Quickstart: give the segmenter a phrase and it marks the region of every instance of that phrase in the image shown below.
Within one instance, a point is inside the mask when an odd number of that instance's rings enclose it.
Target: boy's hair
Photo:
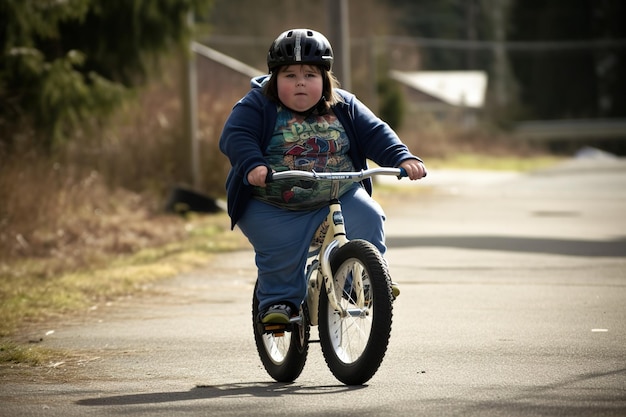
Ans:
[[[317,68],[323,79],[322,100],[315,109],[318,114],[327,114],[331,107],[343,101],[341,97],[336,91],[340,86],[339,82],[331,70],[328,70],[322,66],[318,65],[311,65],[309,66]],[[277,79],[278,74],[288,66],[281,66],[270,74],[270,78],[265,85],[263,90],[265,95],[275,102],[284,106],[280,101],[278,94]]]

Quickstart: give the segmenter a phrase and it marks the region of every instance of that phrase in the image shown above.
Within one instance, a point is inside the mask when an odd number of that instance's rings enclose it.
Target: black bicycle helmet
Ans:
[[[330,43],[325,36],[318,32],[308,29],[293,29],[283,32],[272,44],[268,53],[267,61],[269,72],[280,66],[298,64],[322,65],[327,71],[331,69],[333,61],[333,53]]]

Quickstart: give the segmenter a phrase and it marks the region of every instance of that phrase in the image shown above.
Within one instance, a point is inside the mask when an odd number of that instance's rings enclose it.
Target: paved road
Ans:
[[[626,161],[620,159],[574,160],[555,169],[529,175],[517,175],[432,171],[428,192],[415,196],[408,192],[396,201],[384,201],[388,216],[389,258],[394,278],[402,284],[402,296],[396,301],[391,346],[380,370],[365,387],[347,387],[337,383],[325,366],[318,346],[313,344],[303,375],[293,384],[272,383],[260,364],[254,347],[249,316],[254,270],[250,251],[233,252],[213,261],[209,268],[154,286],[155,296],[121,301],[90,312],[72,322],[59,323],[43,341],[42,346],[73,349],[77,354],[51,368],[24,376],[4,375],[0,389],[0,416],[212,416],[329,416],[448,416],[626,416]]]

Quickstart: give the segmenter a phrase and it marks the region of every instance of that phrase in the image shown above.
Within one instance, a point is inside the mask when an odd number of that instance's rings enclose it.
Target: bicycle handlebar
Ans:
[[[308,171],[292,170],[277,172],[272,172],[268,173],[266,182],[269,183],[273,181],[285,179],[296,179],[319,180],[333,181],[346,180],[361,180],[378,175],[391,175],[395,176],[399,179],[408,175],[405,169],[400,167],[401,168],[375,168],[353,172],[324,172],[320,173],[313,171]]]

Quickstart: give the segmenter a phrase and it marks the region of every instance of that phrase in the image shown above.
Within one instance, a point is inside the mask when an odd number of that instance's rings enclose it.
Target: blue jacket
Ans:
[[[270,166],[263,154],[273,133],[277,117],[277,105],[263,93],[263,85],[270,76],[264,75],[251,80],[252,89],[234,107],[224,126],[219,143],[220,150],[228,157],[232,166],[226,181],[228,212],[231,218],[231,228],[235,225],[243,213],[250,198],[252,187],[247,181],[247,175],[254,168],[260,165]],[[343,102],[334,106],[333,111],[343,126],[350,141],[349,154],[356,170],[367,169],[367,158],[381,166],[396,167],[403,161],[409,159],[417,159],[401,141],[397,135],[387,124],[377,117],[362,103],[354,95],[343,90],[337,90],[338,94],[343,98]],[[366,178],[362,184],[371,196],[372,190],[372,181]]]

